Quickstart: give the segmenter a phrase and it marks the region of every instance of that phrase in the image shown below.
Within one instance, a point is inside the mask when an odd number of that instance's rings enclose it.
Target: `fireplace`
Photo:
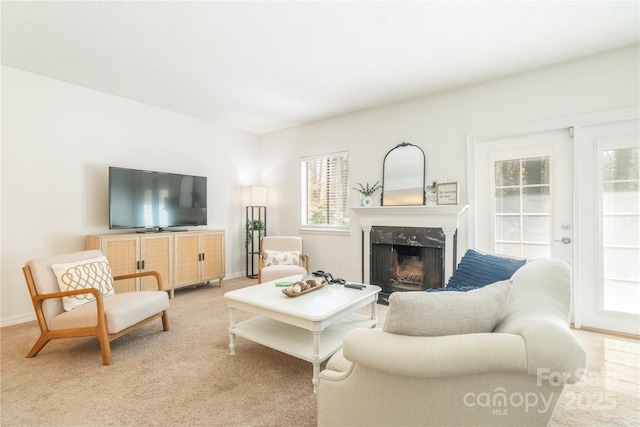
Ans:
[[[457,234],[460,218],[467,209],[467,205],[446,205],[444,206],[377,206],[351,208],[358,216],[358,221],[362,231],[362,282],[369,284],[377,284],[382,287],[382,283],[390,284],[389,289],[383,292],[409,291],[443,287],[457,265]],[[374,272],[375,266],[381,263],[385,265],[384,272]],[[387,275],[382,279],[376,278],[372,280],[374,274]],[[419,260],[421,267],[416,267]]]
[[[370,231],[370,248],[371,260],[370,283],[380,286],[382,290],[379,295],[379,302],[387,304],[391,293],[401,291],[422,291],[432,288],[440,288],[444,286],[444,256],[445,236],[441,228],[374,226]]]

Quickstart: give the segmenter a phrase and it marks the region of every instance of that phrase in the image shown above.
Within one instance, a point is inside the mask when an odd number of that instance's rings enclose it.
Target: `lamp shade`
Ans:
[[[267,206],[267,188],[262,186],[252,186],[248,188],[248,206]]]

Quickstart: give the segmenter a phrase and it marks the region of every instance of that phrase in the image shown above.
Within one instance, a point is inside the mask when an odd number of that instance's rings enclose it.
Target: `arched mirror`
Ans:
[[[425,158],[423,150],[419,147],[409,143],[403,142],[392,149],[386,154],[383,165],[383,183],[381,204],[384,206],[397,205],[425,205]]]

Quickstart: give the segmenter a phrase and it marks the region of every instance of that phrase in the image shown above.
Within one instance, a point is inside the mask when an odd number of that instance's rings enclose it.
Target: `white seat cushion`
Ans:
[[[293,275],[305,275],[308,273],[304,267],[293,265],[273,265],[268,267],[263,267],[261,271],[261,282],[263,283],[274,280]]]
[[[169,301],[168,294],[163,291],[141,291],[121,293],[103,298],[108,334],[115,334],[137,323],[169,308]],[[59,330],[72,328],[91,327],[97,325],[96,310],[96,302],[94,301],[75,308],[74,310],[62,313],[52,319],[49,326],[51,330]]]

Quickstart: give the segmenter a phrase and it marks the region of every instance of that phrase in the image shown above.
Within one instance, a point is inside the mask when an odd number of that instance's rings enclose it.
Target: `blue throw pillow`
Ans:
[[[471,290],[479,288],[475,286],[458,286],[454,287],[448,286],[443,288],[438,288],[428,289],[425,291],[430,292],[453,291],[464,292]]]
[[[455,289],[458,288],[478,288],[496,282],[510,279],[515,272],[526,263],[526,260],[517,259],[481,253],[470,248],[463,257],[448,282],[446,287],[441,290],[456,290],[465,291],[470,289]]]

